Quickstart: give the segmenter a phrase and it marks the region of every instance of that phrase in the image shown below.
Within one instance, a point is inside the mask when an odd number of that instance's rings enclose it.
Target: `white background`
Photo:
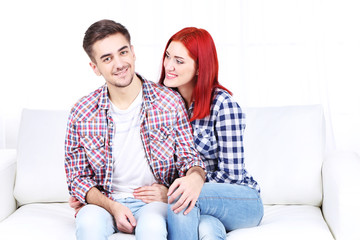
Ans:
[[[82,41],[85,30],[95,21],[106,18],[112,19],[125,25],[130,31],[137,58],[135,70],[147,78],[154,81],[158,80],[164,46],[169,37],[183,27],[192,26],[204,28],[211,33],[217,46],[220,64],[220,82],[232,91],[242,107],[317,104],[323,105],[328,126],[327,132],[330,137],[334,136],[335,144],[329,144],[330,149],[348,150],[360,153],[360,57],[360,5],[357,0],[181,0],[115,0],[109,1],[79,0],[48,1],[6,0],[0,3],[0,134],[0,148],[16,148],[17,125],[22,108],[47,109],[68,109],[82,96],[102,85],[104,81],[101,77],[96,77],[88,65],[89,60],[82,48]]]

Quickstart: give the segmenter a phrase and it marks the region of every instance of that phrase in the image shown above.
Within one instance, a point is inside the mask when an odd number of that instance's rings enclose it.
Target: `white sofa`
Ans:
[[[352,153],[341,153],[325,154],[325,125],[321,106],[289,106],[285,107],[257,108],[244,108],[247,115],[247,125],[244,138],[247,168],[259,183],[262,190],[262,196],[265,207],[265,215],[259,227],[236,230],[228,233],[228,240],[239,239],[243,240],[268,239],[287,240],[301,239],[328,240],[332,239],[343,240],[360,239],[360,176],[360,157]],[[68,240],[75,239],[74,211],[67,205],[68,195],[63,163],[64,159],[64,137],[68,111],[23,110],[19,133],[17,150],[0,150],[0,240],[25,239]],[[110,239],[135,239],[134,235],[122,234],[111,235]]]

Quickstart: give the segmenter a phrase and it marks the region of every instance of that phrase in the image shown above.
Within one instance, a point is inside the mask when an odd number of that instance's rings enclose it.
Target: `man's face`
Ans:
[[[119,33],[108,36],[103,39],[96,42],[93,46],[93,57],[95,61],[90,63],[90,65],[95,73],[100,76],[101,75],[104,77],[109,87],[126,87],[130,85],[133,79],[135,72],[135,60],[136,58],[134,53],[133,48],[123,35]]]

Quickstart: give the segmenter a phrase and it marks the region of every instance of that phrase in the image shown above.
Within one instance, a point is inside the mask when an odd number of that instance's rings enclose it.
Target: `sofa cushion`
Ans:
[[[44,240],[76,240],[75,231],[75,225],[74,210],[70,208],[69,203],[50,203],[48,204],[43,203],[39,204],[29,204],[21,207],[0,224],[0,239],[21,239]]]
[[[264,240],[262,239],[293,240],[313,239],[320,240],[334,240],[322,216],[320,208],[312,206],[301,206],[293,205],[291,206],[281,205],[264,207],[265,214],[262,222],[259,227],[240,229],[227,233],[227,240]],[[1,222],[0,227],[1,239],[12,239],[61,240],[75,240],[75,227],[74,212],[67,203],[54,203],[50,204],[31,204],[20,207],[17,211],[8,218]],[[135,240],[135,236],[130,234],[117,233],[108,238],[112,240],[122,239]]]
[[[14,191],[14,195],[20,205],[39,202],[60,202],[67,201],[69,197],[67,188],[65,171],[64,166],[64,142],[68,112],[64,111],[34,110],[24,109],[22,113],[19,132],[17,152],[17,173]]]
[[[264,207],[264,217],[259,227],[240,229],[235,230],[227,234],[227,240],[262,240],[266,239],[287,240],[303,240],[307,239],[316,240],[334,240],[334,239],[325,221],[323,220],[322,213],[319,207],[302,205],[277,205],[269,206],[270,205]]]
[[[246,116],[246,128],[244,134],[245,162],[247,168],[260,185],[262,198],[265,204],[305,204],[317,206],[321,206],[322,196],[322,190],[321,169],[324,155],[325,141],[325,128],[322,107],[318,105],[310,106],[271,107],[263,108],[252,108],[244,109]]]

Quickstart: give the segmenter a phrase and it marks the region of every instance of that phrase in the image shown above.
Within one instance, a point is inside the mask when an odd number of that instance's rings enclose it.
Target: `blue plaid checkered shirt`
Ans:
[[[255,189],[260,192],[258,184],[246,170],[244,160],[243,134],[245,127],[245,115],[242,111],[239,105],[235,102],[230,94],[224,90],[220,89],[216,89],[211,107],[210,115],[202,119],[197,119],[191,122],[194,133],[194,138],[196,147],[200,154],[202,159],[206,166],[208,182],[227,183],[245,185]],[[193,110],[193,103],[187,112],[191,117]]]

